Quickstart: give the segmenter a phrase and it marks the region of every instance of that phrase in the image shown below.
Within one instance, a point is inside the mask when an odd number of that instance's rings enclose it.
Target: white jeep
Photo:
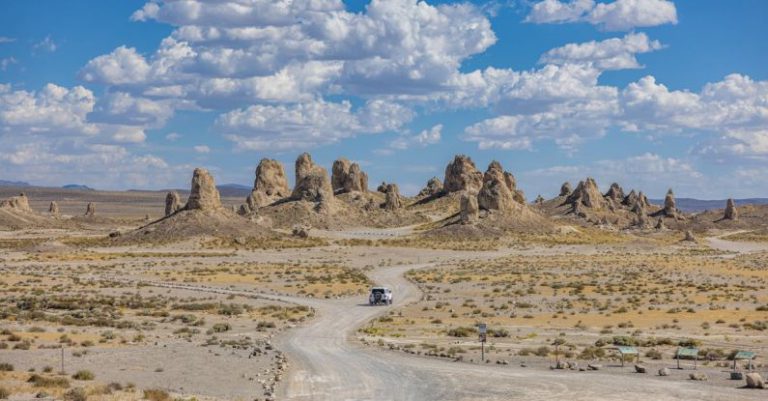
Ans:
[[[383,287],[373,287],[370,292],[369,299],[369,303],[371,306],[380,304],[391,305],[393,301],[393,297],[392,292],[389,288]]]

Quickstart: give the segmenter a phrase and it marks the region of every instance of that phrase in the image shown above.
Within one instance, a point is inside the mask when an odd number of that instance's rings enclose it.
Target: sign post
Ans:
[[[481,343],[481,361],[485,363],[484,350],[484,345],[486,341],[487,333],[487,325],[484,323],[480,323],[476,326],[478,327],[479,335],[479,340]]]

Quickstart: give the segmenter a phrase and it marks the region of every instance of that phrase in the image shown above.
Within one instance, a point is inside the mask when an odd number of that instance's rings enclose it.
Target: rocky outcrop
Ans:
[[[336,193],[343,190],[346,179],[349,172],[351,162],[343,157],[339,159],[335,160],[332,166],[332,176],[331,181],[333,190]]]
[[[483,176],[483,184],[477,196],[477,200],[479,208],[486,210],[510,211],[520,206],[520,203],[515,199],[514,188],[510,188],[510,184],[515,185],[514,178],[508,179],[511,174],[507,175],[499,162],[494,161],[490,163],[486,172]]]
[[[83,215],[86,217],[94,217],[95,215],[96,210],[95,205],[93,202],[89,202],[87,205],[85,214]]]
[[[567,197],[566,203],[573,205],[579,204],[584,207],[595,210],[601,210],[606,206],[606,202],[595,181],[593,178],[588,178],[584,181],[580,181],[576,189]]]
[[[746,387],[752,389],[766,389],[766,384],[764,380],[760,374],[756,372],[750,372],[745,374],[746,383]]]
[[[462,155],[456,155],[453,161],[448,164],[445,170],[445,175],[443,189],[447,192],[455,192],[462,191],[477,192],[482,188],[483,182],[483,175],[476,167],[473,161],[468,156]]]
[[[388,210],[394,210],[402,208],[403,204],[400,195],[398,186],[394,182],[386,185],[385,200],[381,207]]]
[[[206,169],[200,168],[195,168],[191,184],[191,191],[185,207],[186,210],[216,210],[222,208],[219,191],[216,187],[215,181],[213,177]]]
[[[664,222],[663,218],[659,218],[655,227],[656,230],[662,230],[666,229],[666,226]]]
[[[433,177],[428,181],[426,186],[418,193],[417,197],[424,197],[435,196],[439,194],[443,191],[443,184],[441,180],[437,177]]]
[[[460,201],[460,224],[469,224],[473,223],[477,221],[479,217],[479,210],[478,199],[476,195],[468,192],[464,192],[461,196]]]
[[[559,196],[562,197],[568,197],[572,192],[572,188],[570,183],[568,182],[564,182],[561,187]]]
[[[19,211],[29,213],[33,212],[29,205],[29,199],[25,193],[21,193],[17,196],[14,196],[4,200],[0,201],[0,208],[11,209],[15,211]]]
[[[605,197],[615,202],[619,203],[623,202],[624,198],[624,192],[622,187],[617,183],[613,183],[608,191],[605,195]]]
[[[279,161],[271,159],[263,158],[259,163],[255,171],[255,179],[253,189],[246,201],[249,211],[254,211],[261,207],[266,206],[279,200],[291,196],[291,193],[283,165]],[[299,168],[297,160],[297,173]],[[301,171],[305,171],[304,165]],[[311,157],[309,161],[311,164]]]
[[[382,183],[378,185],[377,190],[377,192],[384,193],[386,193],[387,189],[387,184],[386,182],[382,182]]]
[[[684,241],[689,242],[696,242],[697,240],[692,231],[688,230],[685,232],[685,236]]]
[[[676,202],[674,193],[672,189],[670,188],[665,196],[664,207],[662,211],[662,214],[667,217],[676,218],[678,217],[678,211],[676,207]]]
[[[51,201],[48,212],[51,216],[56,217],[60,217],[60,210],[58,205],[56,201]]]
[[[728,220],[732,220],[734,221],[738,220],[738,211],[736,207],[734,199],[730,198],[727,202],[724,214],[724,219]]]
[[[179,193],[172,191],[167,193],[165,200],[165,216],[169,216],[177,211],[182,208]]]
[[[347,159],[341,158],[334,162],[332,170],[332,178],[331,180],[334,193],[367,192],[368,188],[368,178],[367,174],[363,172],[358,163],[350,163]]]
[[[292,193],[291,198],[295,200],[302,200],[316,203],[316,210],[323,212],[331,211],[333,208],[334,198],[332,185],[327,173],[326,169],[313,163],[310,155],[306,153],[300,155],[296,162],[296,184]]]

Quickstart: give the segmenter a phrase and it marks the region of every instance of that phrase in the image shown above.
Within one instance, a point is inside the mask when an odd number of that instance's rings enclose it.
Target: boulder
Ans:
[[[309,227],[301,225],[297,225],[292,228],[292,235],[299,238],[308,238],[310,229]]]
[[[659,218],[655,227],[656,230],[662,230],[666,229],[666,227],[663,218]]]
[[[445,170],[445,175],[443,189],[447,192],[456,192],[461,191],[478,192],[481,188],[483,184],[483,175],[476,167],[473,161],[467,155],[456,155],[453,160],[447,166]]]
[[[734,221],[738,220],[738,211],[737,211],[734,199],[730,198],[727,201],[727,202],[724,214],[724,219],[730,220],[734,220]]]
[[[169,216],[177,211],[182,208],[181,204],[180,197],[178,193],[174,191],[167,193],[165,200],[165,216]]]
[[[695,242],[697,241],[692,231],[691,230],[687,230],[685,233],[685,236],[684,241],[689,242]]]
[[[392,183],[386,185],[385,200],[381,207],[387,210],[394,210],[402,208],[403,204],[399,193],[399,189],[397,185]]]
[[[25,193],[21,193],[17,196],[13,196],[5,200],[0,201],[0,208],[12,209],[18,211],[30,213],[33,212],[29,205],[29,199]]]
[[[746,388],[759,389],[766,389],[766,384],[764,380],[760,374],[756,372],[752,372],[745,375],[746,383]]]
[[[562,197],[568,197],[572,192],[572,188],[570,183],[568,182],[564,182],[561,187],[559,196]]]
[[[647,373],[647,369],[644,365],[638,364],[637,364],[634,366],[636,373],[640,373],[643,374]]]
[[[437,177],[433,177],[428,181],[426,186],[418,193],[417,197],[422,197],[435,196],[443,191],[443,184],[441,180]]]
[[[594,179],[590,177],[585,180],[580,182],[577,187],[567,199],[566,202],[573,205],[579,203],[589,209],[598,210],[602,209],[606,206],[606,202]]]
[[[665,367],[658,370],[658,375],[661,376],[669,376],[670,371],[669,370],[669,369]]]
[[[216,187],[215,181],[213,177],[206,169],[200,168],[196,168],[193,173],[190,193],[185,208],[187,210],[214,210],[222,208],[219,191]]]
[[[266,206],[278,200],[291,196],[291,193],[283,165],[278,160],[263,158],[260,161],[255,171],[255,176],[254,185],[250,195],[246,200],[249,208],[254,211],[261,207]],[[312,159],[306,154],[310,164]],[[299,170],[298,159],[297,161],[297,174]],[[305,171],[303,164],[301,171]]]
[[[95,205],[93,202],[89,202],[87,205],[85,214],[83,215],[86,217],[91,217],[95,216]]]
[[[460,198],[460,220],[461,224],[470,224],[477,221],[479,217],[479,212],[478,199],[476,195],[468,192],[463,192]]]
[[[60,215],[60,210],[58,205],[56,201],[51,201],[50,205],[49,206],[49,214],[53,216],[54,217],[59,217]]]
[[[697,381],[707,381],[708,377],[705,373],[701,372],[695,372],[689,374],[689,378],[692,380]]]
[[[328,210],[333,200],[333,189],[326,170],[322,167],[313,163],[310,155],[306,153],[300,155],[296,162],[296,184],[292,194],[291,198],[295,200],[301,200],[315,202],[324,210]]]
[[[601,369],[602,367],[602,365],[598,364],[588,364],[587,366],[588,370],[592,370],[596,371]]]
[[[244,203],[246,204],[241,204],[237,211],[237,214],[243,216],[245,216],[251,213],[252,210],[248,204],[249,203]]]

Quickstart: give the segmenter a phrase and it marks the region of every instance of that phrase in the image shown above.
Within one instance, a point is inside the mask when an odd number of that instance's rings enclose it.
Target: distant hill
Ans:
[[[696,212],[700,212],[707,210],[724,209],[726,204],[726,200],[702,200],[690,198],[676,198],[677,206],[682,211],[690,213]],[[737,205],[743,205],[750,204],[763,205],[768,204],[768,198],[749,198],[747,199],[736,199],[735,201]],[[664,200],[654,199],[650,199],[651,203],[663,205]]]
[[[252,192],[252,187],[239,184],[230,183],[226,184],[218,185],[217,188],[222,196],[229,197],[246,197]]]
[[[89,187],[85,185],[75,184],[68,184],[61,187],[64,189],[78,190],[89,191],[95,191],[94,189]]]
[[[29,183],[20,181],[14,181],[0,180],[0,186],[5,187],[29,187],[30,185]]]

